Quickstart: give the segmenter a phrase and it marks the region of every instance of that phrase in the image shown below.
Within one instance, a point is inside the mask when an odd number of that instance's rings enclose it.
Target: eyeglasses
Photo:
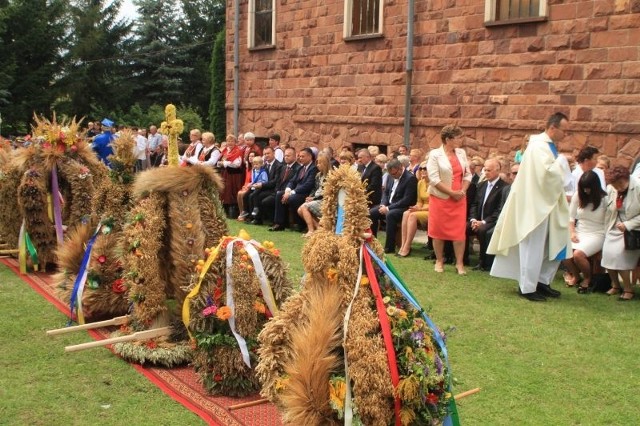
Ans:
[[[425,171],[428,169],[425,167],[419,167],[418,170]]]
[[[509,174],[514,176],[517,175],[518,172],[510,172]]]

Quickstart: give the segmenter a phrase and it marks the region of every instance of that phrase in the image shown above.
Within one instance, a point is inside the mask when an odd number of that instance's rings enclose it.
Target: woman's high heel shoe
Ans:
[[[438,262],[435,263],[434,271],[438,273],[443,273],[444,271],[444,269],[443,264],[438,264]]]

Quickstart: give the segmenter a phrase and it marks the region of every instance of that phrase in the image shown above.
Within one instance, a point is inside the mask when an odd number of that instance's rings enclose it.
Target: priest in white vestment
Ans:
[[[562,259],[571,257],[571,243],[569,229],[569,209],[564,188],[572,183],[572,178],[566,157],[559,155],[555,144],[564,139],[568,120],[563,113],[555,113],[548,120],[545,132],[531,137],[518,172],[500,216],[488,247],[487,253],[496,255],[491,271],[492,276],[518,280],[521,295],[531,301],[544,301],[548,297],[558,297],[561,293],[550,287]]]

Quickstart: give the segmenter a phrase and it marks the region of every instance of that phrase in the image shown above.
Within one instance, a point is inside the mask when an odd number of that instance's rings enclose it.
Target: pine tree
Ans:
[[[5,95],[11,105],[0,105],[3,122],[3,133],[24,133],[29,131],[29,124],[34,112],[49,115],[51,111],[51,106],[57,95],[56,83],[61,69],[65,34],[67,30],[63,17],[66,5],[65,0],[16,0],[9,3],[3,10],[6,27],[3,36],[2,55],[3,71],[11,75],[2,84]],[[4,67],[5,62],[10,67]]]
[[[210,70],[212,83],[211,86],[209,116],[212,130],[216,136],[216,140],[223,141],[226,136],[226,90],[225,63],[226,59],[225,50],[225,31],[224,29],[218,33],[215,43],[214,43]]]
[[[187,64],[191,61],[187,56],[187,51],[180,46],[178,16],[179,11],[174,7],[174,3],[167,0],[133,0],[137,7],[140,17],[135,29],[136,39],[135,45],[136,55],[135,78],[137,82],[133,100],[146,108],[152,104],[183,103],[188,104],[184,89],[184,82],[192,68]]]
[[[193,72],[186,76],[184,87],[187,103],[191,105],[209,122],[210,96],[212,81],[210,71],[213,45],[219,32],[225,30],[225,0],[181,0],[184,16],[184,27],[180,34],[180,41],[182,45],[191,45],[188,51],[189,66],[193,67]],[[204,123],[209,129],[214,129],[212,123]]]
[[[69,8],[73,29],[68,49],[66,70],[61,83],[64,88],[64,94],[59,103],[57,109],[72,115],[101,117],[105,111],[109,111],[130,102],[133,83],[131,79],[131,24],[123,20],[118,20],[118,15],[122,0],[115,1],[107,5],[104,0],[74,0]]]

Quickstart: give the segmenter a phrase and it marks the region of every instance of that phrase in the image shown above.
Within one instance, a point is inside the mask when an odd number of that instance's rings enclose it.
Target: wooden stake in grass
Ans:
[[[465,397],[479,392],[481,388],[475,388],[458,394],[453,397],[455,398],[453,399],[458,400]]]
[[[260,399],[243,403],[232,405],[226,408],[229,410],[233,410],[259,405],[265,403],[269,401],[265,398],[261,399]]]
[[[127,323],[129,319],[129,316],[120,316],[108,320],[73,326],[50,330],[46,331],[46,335],[50,336],[64,334],[79,331],[92,329],[116,325],[121,325]]]
[[[171,331],[171,327],[164,327],[137,332],[130,335],[116,337],[92,342],[69,346],[65,347],[65,352],[73,352],[117,343],[141,340],[145,340],[157,337],[165,336],[169,335]]]

